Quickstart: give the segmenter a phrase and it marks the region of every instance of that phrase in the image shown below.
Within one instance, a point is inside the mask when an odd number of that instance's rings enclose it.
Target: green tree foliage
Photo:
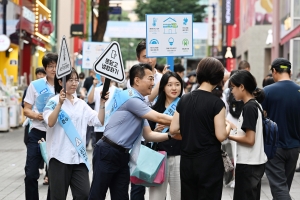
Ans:
[[[207,7],[199,4],[199,0],[137,0],[137,7],[135,10],[138,16],[140,21],[145,21],[145,14],[149,14],[170,13],[193,13],[193,21],[196,22],[202,22],[205,16],[205,11],[203,10]]]

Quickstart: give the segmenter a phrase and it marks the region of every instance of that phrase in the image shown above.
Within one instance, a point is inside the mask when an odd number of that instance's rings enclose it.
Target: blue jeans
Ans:
[[[104,200],[107,192],[108,188],[110,189],[111,200],[129,200],[128,191],[130,178],[129,165],[129,153],[125,153],[120,151],[114,147],[109,144],[105,143],[103,140],[99,140],[95,146],[93,154],[93,174],[92,183],[89,196],[89,200]]]
[[[41,138],[45,138],[46,140],[46,132],[32,128],[28,135],[27,152],[27,153],[25,169],[25,193],[26,199],[34,200],[38,200],[39,199],[38,186],[38,180],[40,175],[38,170],[41,162],[43,161],[43,159],[41,155],[40,148],[38,142]]]

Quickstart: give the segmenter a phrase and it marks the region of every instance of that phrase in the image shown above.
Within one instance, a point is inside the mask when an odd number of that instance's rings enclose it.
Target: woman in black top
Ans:
[[[166,196],[167,186],[169,182],[170,186],[170,195],[172,200],[180,200],[180,173],[179,169],[180,161],[180,151],[181,141],[173,139],[158,143],[154,143],[153,146],[154,149],[160,151],[167,151],[167,175],[163,184],[159,186],[154,187],[150,187],[149,194],[149,199],[161,200],[165,200]],[[168,108],[169,112],[168,114],[173,115],[178,101],[182,94],[182,79],[177,73],[173,72],[166,72],[162,77],[160,82],[159,91],[158,97],[156,102],[152,109],[163,114]],[[164,130],[164,131],[169,132],[168,127],[161,125],[154,123],[156,122],[149,121],[149,124],[152,130],[160,132]]]
[[[197,68],[197,80],[200,85],[198,89],[181,97],[176,109],[170,128],[170,133],[173,134],[179,130],[182,137],[180,170],[181,184],[181,199],[200,199],[219,200],[222,196],[223,179],[224,167],[221,154],[221,142],[228,137],[230,130],[230,124],[225,122],[225,106],[222,100],[210,92],[222,81],[224,74],[224,68],[221,62],[214,58],[208,57],[200,61]]]

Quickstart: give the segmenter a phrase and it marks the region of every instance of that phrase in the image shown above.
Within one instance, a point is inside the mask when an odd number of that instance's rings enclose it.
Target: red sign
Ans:
[[[54,31],[54,27],[51,21],[47,20],[44,20],[40,22],[38,26],[38,31],[42,34],[46,36],[48,36]]]

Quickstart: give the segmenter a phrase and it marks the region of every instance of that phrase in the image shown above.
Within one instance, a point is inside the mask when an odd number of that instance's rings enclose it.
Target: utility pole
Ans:
[[[216,13],[215,8],[215,4],[213,4],[212,7],[213,16],[212,17],[212,43],[211,52],[211,56],[214,57],[214,45],[215,31],[215,22],[216,18],[215,17]]]
[[[7,20],[7,6],[8,0],[2,0],[2,2],[1,2],[3,6],[3,34],[6,35],[7,33],[7,24],[6,26]]]

